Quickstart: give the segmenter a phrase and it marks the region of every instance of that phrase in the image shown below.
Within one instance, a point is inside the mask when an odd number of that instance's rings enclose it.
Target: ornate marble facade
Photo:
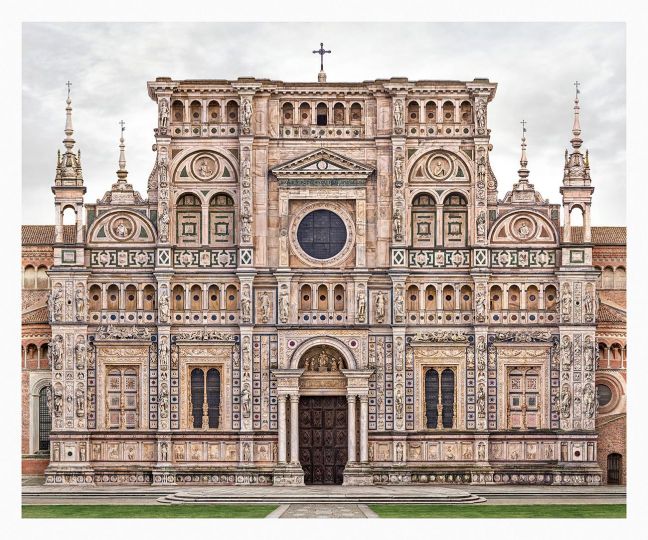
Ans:
[[[68,96],[65,151],[59,158],[54,188],[57,221],[50,295],[52,398],[51,462],[46,472],[48,483],[302,484],[332,443],[310,439],[302,422],[300,397],[346,396],[347,410],[336,409],[336,433],[346,433],[346,452],[330,458],[342,462],[346,484],[440,483],[598,484],[595,385],[597,273],[593,266],[589,217],[592,192],[588,155],[581,152],[578,94],[575,104],[572,150],[566,154],[562,192],[565,228],[560,236],[560,205],[547,202],[529,183],[524,135],[518,182],[499,200],[498,183],[489,163],[488,107],[498,85],[482,78],[470,82],[379,80],[361,83],[293,83],[247,78],[234,81],[157,79],[148,83],[149,96],[158,104],[154,165],[145,199],[128,182],[123,136],[116,182],[97,203],[85,203],[80,156],[74,152],[71,103]],[[64,240],[61,214],[70,207],[77,215],[76,237]],[[570,214],[584,213],[583,238],[571,239]]]

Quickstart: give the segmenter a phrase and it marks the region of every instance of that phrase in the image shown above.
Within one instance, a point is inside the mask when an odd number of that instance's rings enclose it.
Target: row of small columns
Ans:
[[[298,420],[299,394],[279,394],[278,399],[278,419],[279,423],[278,444],[278,460],[281,465],[287,463],[286,403],[288,396],[290,400],[290,413],[291,417],[290,428],[290,464],[299,464],[299,435]],[[360,401],[360,462],[368,462],[368,396],[351,394],[347,396],[348,410],[348,463],[356,463],[356,396]]]

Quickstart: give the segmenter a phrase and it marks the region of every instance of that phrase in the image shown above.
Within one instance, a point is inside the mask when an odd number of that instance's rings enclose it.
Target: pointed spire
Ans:
[[[70,92],[70,88],[72,83],[69,80],[66,84],[67,88],[66,111],[66,122],[64,131],[66,136],[63,141],[64,144],[68,152],[70,152],[74,146],[75,141],[72,136],[73,135],[72,116],[72,110]]]
[[[72,103],[70,94],[70,90],[72,83],[68,81],[66,84],[67,88],[66,110],[65,137],[62,141],[65,147],[65,152],[61,155],[60,150],[57,157],[57,167],[55,181],[55,185],[78,186],[83,186],[82,172],[80,162],[80,152],[74,153],[74,149],[75,141],[73,137],[74,132],[72,122]]]
[[[117,172],[118,182],[126,183],[126,179],[128,173],[126,169],[125,147],[124,140],[125,123],[122,119],[119,123],[121,127],[120,145],[119,146],[120,150],[119,157],[119,168]]]
[[[518,170],[519,178],[519,182],[528,183],[529,170],[527,168],[528,161],[526,153],[526,146],[527,148],[526,140],[526,120],[521,120],[522,128],[521,148],[520,169]]]
[[[573,137],[570,141],[575,152],[579,152],[579,149],[583,142],[580,137],[581,133],[580,120],[580,115],[579,96],[580,92],[579,88],[580,84],[577,80],[574,84],[576,88],[576,94],[574,104],[574,119],[572,131]]]

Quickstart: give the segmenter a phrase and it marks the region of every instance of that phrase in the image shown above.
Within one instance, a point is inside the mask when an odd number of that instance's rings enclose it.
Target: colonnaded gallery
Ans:
[[[571,143],[563,162],[554,164],[562,204],[551,204],[530,184],[524,128],[518,177],[501,199],[490,159],[489,107],[498,86],[485,78],[466,82],[396,79],[330,84],[322,71],[317,83],[288,83],[266,79],[178,80],[162,77],[148,83],[148,94],[156,104],[154,157],[145,198],[129,184],[122,124],[118,172],[110,190],[95,203],[87,202],[80,154],[75,148],[69,85],[63,153],[59,152],[53,183],[55,226],[23,226],[23,471],[41,470],[50,484],[348,484],[595,484],[625,481],[625,227],[591,227],[592,184],[588,153],[582,148],[578,85],[573,110],[564,110],[565,123],[574,127],[556,147]],[[579,227],[570,223],[580,213]]]

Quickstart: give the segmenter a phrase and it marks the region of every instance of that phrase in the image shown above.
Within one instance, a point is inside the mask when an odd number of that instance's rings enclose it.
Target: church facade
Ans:
[[[290,83],[261,79],[175,81],[164,76],[148,83],[148,93],[158,108],[154,162],[145,199],[128,182],[123,135],[116,181],[97,203],[87,203],[79,153],[74,150],[71,101],[68,95],[64,145],[52,187],[56,214],[48,307],[52,338],[49,346],[51,430],[46,481],[52,484],[358,484],[597,484],[604,482],[597,447],[596,337],[600,274],[593,264],[589,154],[581,152],[580,106],[577,92],[570,151],[565,153],[561,204],[550,204],[529,182],[524,131],[518,180],[502,199],[489,160],[488,108],[498,85],[482,78],[471,82],[392,79],[353,83],[327,83],[322,73],[318,83]],[[65,213],[75,214],[75,227],[63,226]],[[571,227],[573,213],[582,214],[582,227]]]

